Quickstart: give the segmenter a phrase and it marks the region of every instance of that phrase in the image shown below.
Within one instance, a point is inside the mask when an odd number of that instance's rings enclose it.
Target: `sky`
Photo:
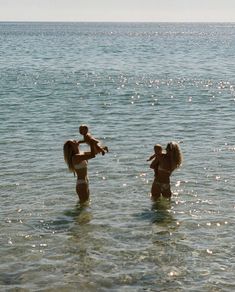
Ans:
[[[235,22],[235,0],[0,0],[0,21],[98,21],[107,22],[105,21],[122,22]]]

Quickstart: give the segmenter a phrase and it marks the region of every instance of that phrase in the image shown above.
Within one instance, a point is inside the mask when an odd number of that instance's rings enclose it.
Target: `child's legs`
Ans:
[[[106,152],[110,152],[109,151],[107,146],[104,146],[103,148]]]
[[[101,153],[105,152],[104,151],[102,147],[98,144],[96,144],[95,147],[95,152],[96,154]]]

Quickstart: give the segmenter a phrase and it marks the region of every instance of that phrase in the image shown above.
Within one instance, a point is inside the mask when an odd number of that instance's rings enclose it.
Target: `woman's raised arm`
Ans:
[[[91,143],[90,146],[90,150],[89,152],[79,153],[74,155],[73,159],[73,163],[77,164],[83,161],[84,160],[88,160],[94,158],[96,155],[95,151],[95,147],[94,143]]]

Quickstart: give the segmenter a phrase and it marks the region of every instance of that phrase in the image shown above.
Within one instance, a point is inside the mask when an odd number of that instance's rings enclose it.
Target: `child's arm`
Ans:
[[[149,157],[150,158],[146,160],[149,161],[150,161],[157,156],[155,155],[157,154],[153,154],[153,155]]]

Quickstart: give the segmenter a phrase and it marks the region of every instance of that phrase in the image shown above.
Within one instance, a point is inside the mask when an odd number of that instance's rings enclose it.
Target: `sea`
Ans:
[[[151,291],[199,291],[214,292],[235,290],[235,174],[234,170],[235,156],[235,23],[107,23],[19,22],[0,22],[0,160],[0,291],[23,292],[30,291],[134,292]],[[87,124],[91,134],[110,149],[105,155],[98,155],[88,163],[90,198],[89,204],[80,207],[75,188],[77,179],[68,170],[63,157],[63,146],[66,139],[81,140],[78,129],[81,124]],[[156,203],[151,201],[150,192],[154,174],[146,160],[153,154],[153,146],[158,143],[165,147],[171,140],[179,143],[184,158],[182,166],[171,175],[172,198],[170,202],[163,199]],[[89,151],[88,145],[82,145],[81,151]]]

